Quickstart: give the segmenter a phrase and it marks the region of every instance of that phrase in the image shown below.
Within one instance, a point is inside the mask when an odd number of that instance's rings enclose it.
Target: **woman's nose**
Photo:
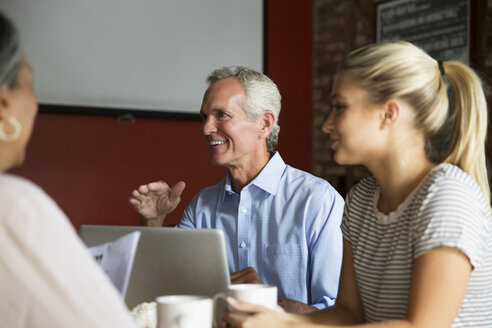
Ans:
[[[322,126],[322,130],[323,132],[328,134],[331,133],[334,127],[334,116],[335,118],[334,112],[336,111],[332,110],[331,111],[330,113],[324,122]]]

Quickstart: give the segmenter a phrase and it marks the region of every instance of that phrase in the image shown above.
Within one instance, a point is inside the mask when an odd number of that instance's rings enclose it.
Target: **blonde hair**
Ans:
[[[338,68],[339,72],[349,72],[359,86],[368,91],[370,101],[377,104],[382,103],[391,98],[399,98],[411,105],[415,112],[416,126],[424,131],[428,145],[426,149],[430,159],[436,162],[447,162],[458,166],[476,180],[490,204],[490,193],[486,163],[485,146],[487,130],[487,105],[481,80],[471,68],[457,61],[442,62],[443,72],[441,72],[438,62],[417,46],[405,41],[394,41],[372,44],[352,52],[341,61]]]

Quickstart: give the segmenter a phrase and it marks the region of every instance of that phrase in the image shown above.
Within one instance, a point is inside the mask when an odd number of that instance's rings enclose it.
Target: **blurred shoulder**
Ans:
[[[0,194],[2,199],[13,197],[17,197],[19,194],[26,195],[36,196],[36,195],[41,197],[46,195],[42,189],[38,186],[32,182],[24,178],[10,174],[5,174],[0,174]]]
[[[15,215],[22,215],[26,217],[31,216],[60,216],[65,217],[64,214],[55,202],[49,195],[45,193],[43,189],[34,183],[24,178],[9,174],[0,174],[0,205],[3,215],[18,213]]]

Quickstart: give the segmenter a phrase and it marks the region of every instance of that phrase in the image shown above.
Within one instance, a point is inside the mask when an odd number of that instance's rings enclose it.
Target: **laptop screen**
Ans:
[[[223,231],[216,229],[199,229],[129,226],[81,225],[78,230],[81,238],[88,247],[94,246],[113,241],[124,235],[136,231],[141,231],[140,239],[137,249],[128,285],[125,301],[130,309],[141,303],[154,301],[156,297],[163,295],[201,295],[211,297],[220,292],[225,292],[230,283]]]

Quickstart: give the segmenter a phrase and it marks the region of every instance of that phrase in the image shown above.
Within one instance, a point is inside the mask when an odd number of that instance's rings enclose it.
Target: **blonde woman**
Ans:
[[[121,297],[79,239],[69,221],[53,200],[37,186],[27,180],[3,172],[24,162],[25,149],[31,134],[37,110],[37,104],[33,89],[33,73],[20,49],[18,33],[13,24],[0,12],[0,279],[0,327],[69,327],[74,328],[101,327],[136,327]]]
[[[422,50],[407,42],[391,42],[370,45],[350,53],[340,64],[332,92],[332,111],[323,126],[324,132],[329,133],[335,160],[340,164],[364,164],[374,176],[362,180],[347,196],[342,228],[344,235],[344,252],[338,297],[335,306],[309,315],[282,314],[259,307],[230,300],[231,306],[239,311],[254,314],[248,317],[225,312],[224,321],[236,327],[334,327],[342,326],[365,327],[492,327],[492,222],[485,152],[487,125],[487,106],[480,80],[469,67],[456,61],[437,62]]]

